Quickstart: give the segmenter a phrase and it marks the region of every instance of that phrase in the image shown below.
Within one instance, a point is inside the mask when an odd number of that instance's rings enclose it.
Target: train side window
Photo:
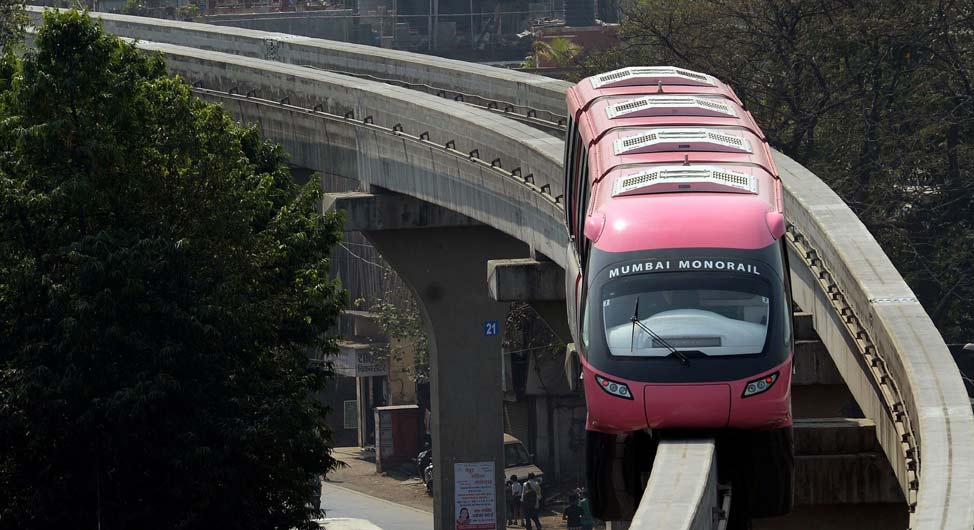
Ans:
[[[581,339],[583,350],[587,352],[589,341],[589,304],[587,302],[583,302],[583,315],[581,325]]]
[[[579,134],[576,126],[573,138],[573,153],[572,172],[573,202],[568,205],[572,210],[570,221],[571,230],[576,242],[576,250],[578,240],[581,236],[577,229],[578,223],[578,205],[584,184],[584,180],[580,177],[584,170],[582,168],[586,162],[587,157],[580,134]]]
[[[574,236],[574,218],[572,205],[574,205],[576,193],[574,187],[575,144],[574,139],[576,134],[575,122],[570,117],[565,142],[565,158],[563,163],[564,173],[565,203],[564,203],[566,218],[566,223],[568,227],[570,235]]]
[[[590,322],[589,317],[588,286],[588,282],[583,282],[580,298],[580,302],[582,310],[581,329],[581,333],[582,351],[584,355],[587,351],[589,340],[589,330]],[[591,255],[592,241],[586,238],[582,250],[581,270],[583,275],[587,275],[586,271],[588,268],[588,260]]]
[[[588,177],[588,157],[584,156],[579,169],[579,177],[580,187],[578,193],[576,220],[577,225],[575,229],[578,234],[577,240],[581,243],[584,236],[584,226],[591,188]],[[584,251],[585,245],[579,244],[577,248],[581,255]],[[586,256],[580,255],[581,261],[585,261]]]

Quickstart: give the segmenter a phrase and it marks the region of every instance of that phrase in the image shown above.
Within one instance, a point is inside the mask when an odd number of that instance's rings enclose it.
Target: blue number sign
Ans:
[[[484,332],[485,336],[496,336],[498,333],[498,321],[484,321]]]

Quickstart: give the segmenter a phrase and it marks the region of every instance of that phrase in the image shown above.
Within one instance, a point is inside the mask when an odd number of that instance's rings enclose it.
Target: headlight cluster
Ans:
[[[778,372],[765,376],[759,379],[756,379],[747,383],[742,398],[744,398],[763,393],[770,389],[777,380],[779,376]]]
[[[595,378],[600,387],[609,394],[629,400],[633,400],[632,394],[626,384],[609,380],[598,375],[595,375]]]

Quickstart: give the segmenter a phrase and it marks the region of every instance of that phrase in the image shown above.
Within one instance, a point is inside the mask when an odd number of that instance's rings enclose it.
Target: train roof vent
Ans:
[[[606,110],[609,119],[624,118],[662,116],[698,116],[721,117],[738,117],[736,111],[730,106],[722,102],[700,97],[690,96],[645,96],[608,106]]]
[[[715,79],[707,74],[684,69],[666,66],[658,67],[635,67],[623,68],[592,77],[591,81],[593,88],[598,89],[631,86],[656,85],[660,83],[667,85],[705,86],[712,87],[716,86]]]
[[[751,143],[745,138],[719,130],[705,129],[672,128],[670,129],[654,129],[637,134],[617,139],[614,147],[616,155],[662,152],[667,151],[711,151],[735,153],[752,153]]]
[[[696,191],[701,192],[725,192],[758,194],[758,181],[757,177],[713,166],[660,166],[617,178],[613,188],[613,196],[620,196],[659,193],[686,192]]]

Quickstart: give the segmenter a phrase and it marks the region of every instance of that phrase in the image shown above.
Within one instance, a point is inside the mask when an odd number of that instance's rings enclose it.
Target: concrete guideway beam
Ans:
[[[912,529],[968,529],[974,527],[974,444],[974,417],[958,371],[939,333],[874,238],[838,196],[813,174],[783,154],[774,153],[785,190],[785,207],[791,227],[789,251],[795,300],[804,309],[812,313],[818,333],[863,412],[876,422],[877,437],[895,472],[908,503],[916,507],[909,521]]]
[[[557,114],[564,114],[564,93],[571,84],[564,81],[461,61],[421,54],[300,36],[223,26],[106,13],[92,12],[92,16],[99,19],[106,31],[121,36],[147,41],[180,45],[324,69],[362,74],[420,84],[478,96],[531,109]],[[32,23],[38,24],[44,7],[28,5],[27,10]]]
[[[629,528],[635,530],[669,529],[674,530],[709,530],[717,528],[718,489],[716,445],[712,439],[694,440],[663,440],[659,444],[648,483]]]
[[[366,231],[429,228],[478,226],[482,224],[461,214],[406,195],[391,193],[378,193],[351,192],[347,193],[327,193],[323,202],[323,211],[340,211],[345,212],[344,226],[346,231]]]
[[[365,186],[372,185],[422,199],[468,216],[527,242],[535,252],[563,260],[567,237],[557,197],[561,195],[561,141],[530,128],[484,111],[457,104],[446,104],[439,98],[387,85],[262,60],[157,43],[140,42],[140,48],[162,52],[170,68],[188,80],[201,80],[204,86],[221,87],[223,91],[201,91],[204,98],[222,104],[239,120],[260,125],[265,136],[282,142],[295,164],[323,172],[361,180]],[[288,103],[260,98],[287,96]],[[261,97],[244,96],[254,89]],[[347,112],[359,119],[342,117]],[[323,112],[311,111],[317,105]]]
[[[876,425],[872,420],[856,418],[817,418],[794,420],[794,431],[795,455],[800,456],[852,454],[868,452],[880,453],[882,449],[876,439]]]
[[[854,504],[888,504],[890,510],[908,511],[897,477],[893,473],[876,437],[876,425],[872,420],[847,418],[797,419],[794,424],[795,456],[795,506],[847,505]]]
[[[901,452],[900,438],[879,394],[866,368],[856,354],[855,341],[849,336],[837,315],[830,308],[827,296],[817,286],[817,281],[810,270],[793,265],[800,261],[789,249],[789,256],[792,267],[792,286],[794,299],[804,308],[811,309],[815,322],[815,326],[836,367],[865,416],[874,421],[877,438],[888,458],[904,493],[909,492],[907,470]]]

